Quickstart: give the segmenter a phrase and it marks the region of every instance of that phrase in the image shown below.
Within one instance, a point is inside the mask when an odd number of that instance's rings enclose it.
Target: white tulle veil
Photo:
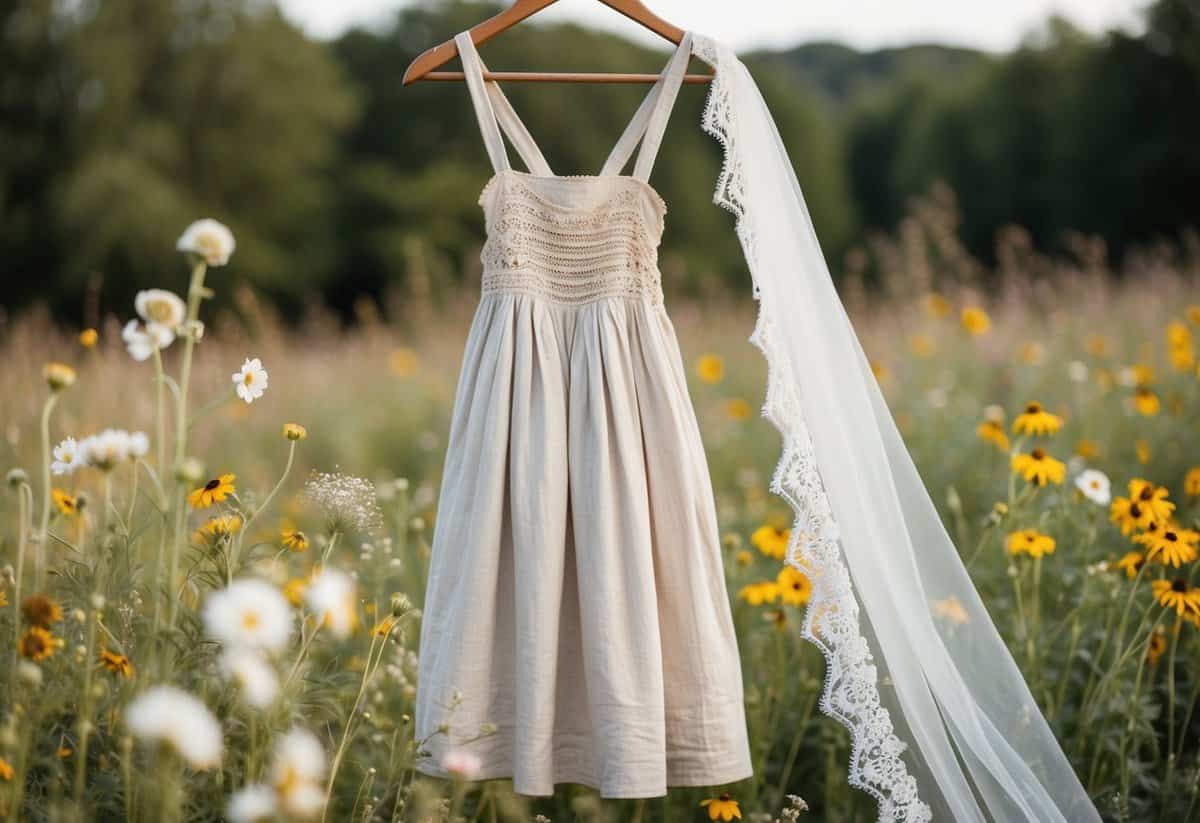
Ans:
[[[767,360],[769,376],[763,412],[782,433],[782,451],[771,490],[787,500],[796,514],[787,562],[806,573],[814,584],[803,633],[824,651],[828,668],[820,707],[849,727],[853,743],[848,780],[878,798],[880,821],[1035,821],[1039,823],[1099,821],[1099,814],[1075,775],[983,605],[907,451],[832,282],[793,168],[770,113],[749,72],[733,51],[708,37],[693,33],[693,53],[716,69],[701,125],[724,146],[724,162],[713,200],[733,213],[758,303],[758,317],[751,338]]]

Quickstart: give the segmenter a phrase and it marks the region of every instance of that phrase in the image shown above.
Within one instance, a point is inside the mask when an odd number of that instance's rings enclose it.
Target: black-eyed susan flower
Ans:
[[[744,585],[739,591],[738,597],[752,606],[758,606],[768,603],[776,602],[780,594],[778,586],[775,581],[767,580]]]
[[[243,522],[239,515],[231,514],[212,518],[197,530],[194,536],[194,542],[201,543],[211,539],[216,539],[233,536],[241,529]]]
[[[129,658],[124,655],[105,650],[101,650],[98,662],[108,671],[125,679],[131,679],[133,676],[133,667]]]
[[[1154,522],[1167,522],[1176,508],[1174,503],[1169,500],[1169,492],[1167,488],[1141,478],[1135,478],[1129,482],[1130,499],[1136,501],[1149,512]]]
[[[780,597],[783,603],[788,605],[799,606],[806,604],[810,598],[812,590],[812,584],[807,575],[787,564],[779,573],[775,581],[779,592]]]
[[[236,492],[235,484],[236,476],[230,472],[208,481],[206,485],[190,492],[188,499],[189,504],[196,509],[208,508],[214,504],[223,501]]]
[[[998,449],[1003,452],[1007,452],[1011,446],[1007,435],[1001,422],[994,420],[983,420],[976,429],[976,433],[979,438],[994,445]]]
[[[281,533],[281,542],[282,546],[293,552],[305,552],[309,547],[309,541],[305,533],[298,529],[284,529]]]
[[[990,331],[991,325],[991,321],[989,316],[983,309],[976,307],[967,307],[962,310],[960,320],[962,326],[971,336],[980,336]]]
[[[1036,529],[1030,528],[1010,533],[1006,541],[1007,549],[1010,555],[1026,554],[1037,559],[1056,550],[1056,542],[1053,537],[1042,533]]]
[[[1015,433],[1039,436],[1044,435],[1052,435],[1058,432],[1064,423],[1062,418],[1045,410],[1039,402],[1029,402],[1022,413],[1014,420],[1012,429]]]
[[[1149,638],[1146,658],[1148,663],[1153,666],[1157,664],[1166,651],[1168,646],[1167,641],[1164,635],[1161,631],[1157,631]]]
[[[36,662],[44,660],[53,655],[55,651],[64,645],[64,641],[54,636],[47,630],[39,626],[33,626],[22,635],[19,641],[18,650],[21,656]]]
[[[98,342],[98,333],[96,329],[92,328],[88,328],[81,331],[78,338],[80,345],[87,349],[94,349]]]
[[[63,619],[63,612],[59,604],[47,596],[40,594],[35,594],[27,597],[21,602],[21,611],[25,620],[29,625],[47,629]]]
[[[790,536],[790,529],[779,529],[770,525],[764,525],[755,530],[750,537],[751,544],[763,554],[778,560],[782,560],[786,557]]]
[[[698,377],[705,383],[714,384],[719,382],[723,379],[724,373],[724,363],[720,356],[713,354],[704,354],[698,360],[696,366],[696,372]]]
[[[1162,579],[1152,581],[1151,588],[1153,596],[1158,603],[1166,608],[1174,610],[1180,617],[1188,613],[1195,614],[1200,613],[1200,588],[1192,587],[1186,579],[1181,577],[1173,579]]]
[[[54,505],[61,515],[70,517],[78,514],[78,502],[76,497],[61,489],[55,487],[52,491],[52,500]]]
[[[1143,386],[1139,386],[1134,390],[1133,399],[1134,408],[1140,414],[1144,416],[1154,416],[1159,414],[1161,410],[1161,403],[1156,393],[1150,388]]]
[[[1042,448],[1035,448],[1028,454],[1017,454],[1013,456],[1011,462],[1012,470],[1020,475],[1028,482],[1037,486],[1042,486],[1048,483],[1063,484],[1065,476],[1065,464],[1049,455]]]
[[[1177,568],[1182,564],[1195,561],[1200,554],[1196,546],[1200,539],[1200,533],[1171,524],[1154,528],[1134,537],[1134,541],[1146,546],[1147,559],[1156,559],[1164,564]]]
[[[1121,557],[1116,564],[1117,568],[1123,569],[1127,577],[1131,579],[1136,577],[1145,562],[1146,558],[1143,552],[1137,551],[1130,551]]]
[[[701,801],[700,805],[707,808],[709,819],[713,821],[719,820],[727,822],[742,817],[738,803],[728,793],[724,793],[715,798],[707,798]]]

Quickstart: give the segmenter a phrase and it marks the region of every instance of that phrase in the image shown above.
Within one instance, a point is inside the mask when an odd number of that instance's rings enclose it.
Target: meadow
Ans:
[[[742,660],[756,777],[742,783],[642,801],[603,801],[585,787],[563,786],[554,798],[520,798],[502,781],[475,783],[469,752],[455,758],[459,779],[443,784],[413,771],[423,749],[412,733],[419,619],[450,410],[475,292],[436,305],[413,293],[359,306],[351,327],[314,305],[300,318],[283,318],[228,275],[219,243],[202,235],[159,284],[178,298],[152,294],[91,330],[39,308],[3,318],[0,328],[0,467],[7,475],[0,503],[0,643],[5,651],[0,697],[0,819],[43,820],[677,821],[719,819],[870,821],[876,802],[845,782],[848,734],[817,707],[824,660],[799,634],[807,584],[779,577],[789,509],[768,491],[779,440],[760,414],[766,367],[750,342],[755,306],[747,294],[711,293],[701,300],[668,297],[711,467]],[[839,264],[842,292],[894,414],[976,584],[1043,709],[1106,821],[1194,820],[1200,816],[1200,584],[1196,579],[1200,485],[1200,392],[1194,339],[1200,332],[1200,239],[1147,249],[1114,266],[1100,238],[1072,237],[1068,257],[1039,255],[1019,228],[1002,232],[995,266],[984,266],[959,246],[952,198],[939,191],[919,202],[893,236],[869,238]],[[965,615],[946,602],[935,615],[952,623]]]

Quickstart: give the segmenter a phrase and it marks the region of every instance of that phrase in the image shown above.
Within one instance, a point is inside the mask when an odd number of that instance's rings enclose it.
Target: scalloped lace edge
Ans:
[[[762,301],[757,282],[752,282],[753,296],[759,307],[756,322],[749,340],[764,356],[768,369],[766,396],[761,412],[782,435],[782,452],[771,481],[769,490],[787,502],[795,516],[785,562],[806,574],[814,584],[802,628],[802,635],[820,649],[826,660],[826,676],[819,704],[822,711],[848,728],[852,743],[848,782],[876,798],[881,823],[925,823],[933,819],[930,807],[920,800],[915,778],[911,776],[901,756],[908,746],[896,736],[889,711],[881,705],[877,668],[862,629],[850,573],[841,554],[839,530],[821,480],[813,447],[794,385],[780,376],[788,374],[786,350],[777,343],[774,323]],[[694,35],[694,53],[716,70],[703,111],[702,128],[723,147],[723,160],[712,202],[732,213],[748,263],[755,263],[757,246],[742,200],[741,160],[731,122],[731,92],[724,81],[729,75],[724,59],[736,59],[709,37]]]

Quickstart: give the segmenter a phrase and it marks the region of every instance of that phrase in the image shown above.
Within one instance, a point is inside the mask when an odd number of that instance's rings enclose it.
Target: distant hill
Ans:
[[[986,58],[986,54],[977,50],[933,44],[922,44],[869,51],[860,51],[846,45],[830,42],[811,42],[785,51],[757,52],[747,56],[756,65],[784,70],[801,79],[826,96],[832,102],[840,105],[909,73],[948,75],[970,69]]]

